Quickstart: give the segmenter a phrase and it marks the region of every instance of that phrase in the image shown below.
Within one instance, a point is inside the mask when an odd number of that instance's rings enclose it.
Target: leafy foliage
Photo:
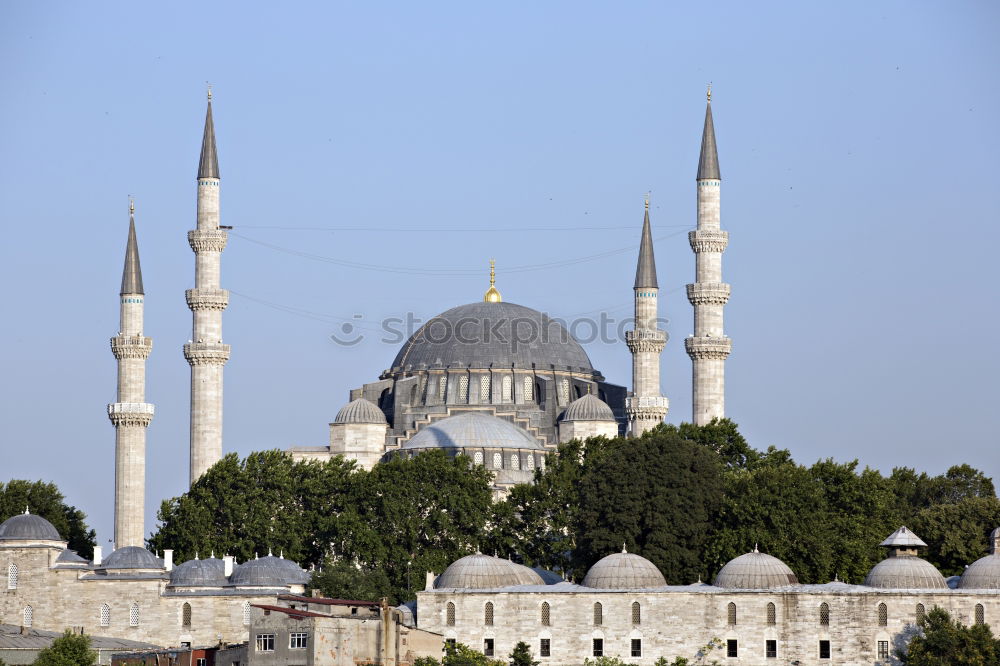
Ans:
[[[63,635],[55,640],[52,645],[40,651],[33,666],[91,666],[97,662],[97,652],[91,649],[91,640],[89,636],[74,634],[71,630],[66,630]]]
[[[11,480],[5,484],[0,482],[0,522],[24,511],[26,507],[34,514],[40,515],[51,523],[68,543],[68,548],[74,550],[84,558],[91,559],[96,541],[96,534],[85,522],[86,515],[75,507],[67,505],[64,497],[54,484],[41,481]]]
[[[519,641],[509,656],[510,662],[510,666],[539,666],[540,662],[534,660],[533,656],[527,643]]]
[[[986,666],[1000,663],[1000,641],[994,637],[988,625],[975,625],[968,627],[953,619],[947,611],[939,607],[934,607],[918,622],[923,632],[912,638],[906,650],[897,650],[897,656],[903,665],[910,666],[951,666],[955,665]]]

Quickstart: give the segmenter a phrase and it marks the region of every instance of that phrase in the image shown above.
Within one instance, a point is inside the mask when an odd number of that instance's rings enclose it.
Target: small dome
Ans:
[[[797,578],[793,571],[780,559],[764,553],[760,553],[755,547],[754,551],[738,556],[723,566],[713,582],[713,586],[731,589],[766,589],[798,584]]]
[[[609,405],[596,396],[588,393],[570,403],[561,417],[561,421],[615,421],[615,417]]]
[[[190,560],[176,566],[170,574],[170,584],[174,586],[225,586],[228,582],[225,576],[225,565],[222,559],[213,558]]]
[[[334,424],[388,424],[385,415],[379,407],[370,401],[364,398],[358,398],[350,402],[341,409],[337,414],[334,420]]]
[[[310,575],[291,561],[269,555],[265,557],[248,561],[234,568],[230,581],[232,585],[241,586],[272,587],[285,587],[291,585],[303,585],[307,583]]]
[[[542,449],[537,439],[521,428],[505,420],[480,411],[462,413],[442,419],[423,427],[400,448],[405,450],[439,448],[446,449],[508,448],[513,449]]]
[[[916,556],[910,555],[901,555],[887,558],[874,566],[868,574],[863,584],[870,587],[896,589],[944,589],[948,587],[941,573],[930,563]]]
[[[602,558],[589,569],[582,583],[582,586],[597,589],[629,589],[662,587],[667,584],[665,578],[656,566],[644,557],[634,554],[628,553],[624,550],[620,553],[615,553]]]
[[[48,521],[40,516],[31,514],[27,512],[13,516],[0,524],[0,540],[39,540],[62,541],[61,537],[55,527]]]
[[[539,567],[534,567],[530,569],[540,576],[546,585],[551,585],[566,582],[560,575],[552,571]]]
[[[88,564],[89,562],[75,551],[68,549],[64,549],[59,555],[56,560],[56,564]]]
[[[97,567],[101,569],[163,569],[163,561],[147,550],[138,546],[127,546],[115,550]]]
[[[986,556],[976,561],[967,567],[963,573],[958,584],[959,589],[1000,589],[1000,553],[995,553]]]
[[[450,588],[479,589],[501,588],[517,585],[541,585],[545,584],[539,575],[528,568],[510,561],[478,553],[460,558],[451,564],[435,581],[434,586],[439,589]]]

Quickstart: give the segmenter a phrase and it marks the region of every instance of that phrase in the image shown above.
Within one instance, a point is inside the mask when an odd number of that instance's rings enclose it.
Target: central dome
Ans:
[[[398,353],[392,364],[392,372],[435,367],[548,369],[552,368],[577,372],[593,373],[593,368],[587,354],[564,326],[543,313],[524,306],[506,302],[478,302],[453,308],[432,318],[414,333]]]

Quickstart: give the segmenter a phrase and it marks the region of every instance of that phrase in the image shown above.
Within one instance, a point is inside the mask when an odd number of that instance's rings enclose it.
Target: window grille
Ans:
[[[593,624],[596,626],[601,626],[603,622],[603,608],[601,603],[595,603],[593,607]]]
[[[641,624],[641,608],[639,602],[633,602],[631,608],[631,620],[632,624],[636,625]]]
[[[830,615],[829,604],[825,603],[821,603],[819,611],[820,621],[821,626],[829,626],[830,622]]]
[[[924,619],[925,615],[925,608],[923,604],[918,603],[916,606],[916,621],[919,623]]]
[[[461,375],[459,379],[459,402],[468,402],[469,383],[469,379],[468,375]]]
[[[22,624],[24,627],[31,628],[33,621],[33,609],[31,605],[24,607],[23,612]]]
[[[249,625],[251,622],[251,606],[249,602],[245,602],[242,607],[242,616],[243,625]]]
[[[502,402],[512,402],[513,398],[512,377],[506,374],[502,379]]]
[[[455,626],[455,604],[449,601],[446,608],[446,622],[447,626]]]
[[[106,627],[110,626],[111,612],[110,606],[107,604],[102,604],[99,611],[100,623],[100,627]]]
[[[550,639],[544,638],[540,640],[540,656],[545,657],[551,657],[551,652]]]
[[[775,604],[768,602],[766,609],[766,620],[768,625],[776,625],[776,613]]]
[[[527,454],[525,458],[525,464],[527,470],[534,470],[535,466],[534,454]]]
[[[304,649],[308,647],[308,633],[302,632],[293,632],[289,634],[289,649]]]
[[[534,400],[532,381],[532,377],[530,375],[526,375],[523,379],[523,391],[522,402],[530,402]]]
[[[488,403],[491,399],[490,393],[491,385],[491,379],[489,375],[481,375],[480,380],[480,384],[479,399],[480,403]]]
[[[593,656],[598,657],[603,656],[603,639],[599,638],[594,638],[592,644],[592,652]]]
[[[475,451],[473,458],[474,464],[479,465],[483,465],[484,461],[484,455],[482,451]]]
[[[192,623],[192,609],[190,603],[184,603],[182,607],[182,626],[186,628],[190,628]]]
[[[765,650],[766,654],[766,658],[777,658],[777,647],[776,640],[766,640]]]
[[[731,626],[735,626],[737,622],[736,606],[735,603],[730,602],[727,607],[728,624]]]
[[[445,375],[440,375],[439,382],[438,395],[443,402],[446,396],[447,378]]]
[[[514,470],[518,470],[520,468],[518,455],[515,453],[510,455],[510,468]]]
[[[129,624],[131,627],[135,627],[139,626],[139,607],[137,603],[133,603],[130,608],[129,613]]]
[[[877,610],[878,612],[878,626],[887,626],[887,607],[885,603],[880,603]]]
[[[542,603],[541,608],[541,624],[544,626],[550,626],[550,606],[547,601]]]
[[[889,641],[885,640],[879,640],[877,643],[877,655],[879,659],[887,659],[889,656]]]
[[[18,568],[15,563],[11,563],[8,565],[7,580],[7,588],[13,590],[17,588],[18,580]]]
[[[559,400],[560,404],[565,404],[569,402],[569,383],[568,379],[562,379],[559,384]]]
[[[631,657],[642,657],[642,643],[641,639],[631,639]]]
[[[493,454],[493,469],[502,469],[502,454],[498,452]]]
[[[980,625],[985,624],[985,619],[984,608],[982,604],[976,604],[975,609],[975,624]]]
[[[274,642],[275,634],[257,634],[255,644],[257,652],[274,652]]]
[[[485,606],[484,617],[484,624],[487,626],[493,626],[494,622],[494,607],[492,602],[488,602]]]

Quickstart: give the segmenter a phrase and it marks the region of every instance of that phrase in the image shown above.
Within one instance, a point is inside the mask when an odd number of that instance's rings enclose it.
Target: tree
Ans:
[[[387,574],[381,569],[365,569],[345,560],[333,561],[328,559],[321,568],[311,576],[310,587],[317,589],[326,597],[372,601],[393,596],[395,591]]]
[[[48,520],[68,543],[68,548],[73,550],[86,559],[91,559],[96,541],[96,532],[85,523],[86,514],[75,507],[67,505],[64,497],[54,484],[42,481],[12,480],[4,484],[0,482],[0,522],[24,512],[27,507],[30,512]]]
[[[445,648],[445,655],[442,661],[442,666],[508,666],[501,660],[494,660],[475,650],[461,643],[446,643]]]
[[[527,643],[520,641],[515,645],[513,652],[509,655],[510,662],[508,666],[539,666],[540,662],[533,660],[533,656]]]
[[[91,637],[82,634],[78,635],[67,629],[62,636],[53,641],[52,645],[40,651],[33,666],[92,666],[97,660],[97,652],[91,649]]]
[[[968,497],[957,502],[937,504],[924,508],[914,515],[910,524],[912,528],[929,546],[925,558],[937,567],[944,576],[960,575],[967,565],[988,553],[987,537],[991,530],[1000,525],[1000,501],[995,497]]]
[[[910,666],[951,666],[955,665],[986,666],[1000,663],[1000,641],[994,637],[988,625],[980,624],[967,627],[952,618],[947,611],[939,607],[934,607],[918,623],[923,633],[913,637],[905,650],[897,650],[897,656],[903,665]]]

